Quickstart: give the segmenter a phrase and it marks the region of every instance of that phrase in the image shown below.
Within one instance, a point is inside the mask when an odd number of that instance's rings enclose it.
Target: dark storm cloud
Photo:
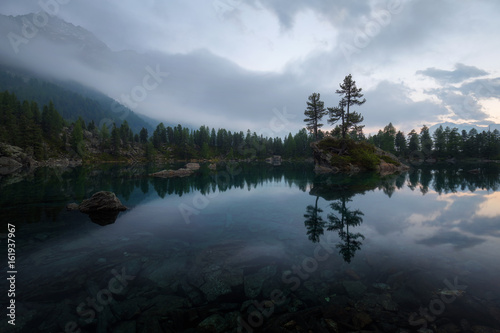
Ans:
[[[469,66],[459,63],[457,63],[454,70],[451,71],[434,68],[428,68],[424,70],[417,71],[416,74],[424,75],[435,79],[439,82],[443,84],[454,83],[459,83],[471,78],[473,78],[488,75],[489,73],[485,71],[474,66]]]

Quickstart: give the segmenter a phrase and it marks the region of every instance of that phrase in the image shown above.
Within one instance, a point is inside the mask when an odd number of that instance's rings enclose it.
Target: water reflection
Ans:
[[[306,219],[304,223],[307,230],[308,239],[314,242],[319,242],[321,237],[324,233],[325,228],[329,231],[334,231],[338,233],[339,241],[336,245],[345,262],[350,263],[356,252],[360,249],[365,236],[359,232],[353,232],[352,228],[360,225],[363,221],[363,212],[359,209],[352,209],[348,204],[355,195],[377,188],[383,189],[386,194],[390,196],[396,187],[396,181],[400,176],[382,177],[375,174],[369,175],[370,182],[366,182],[366,178],[358,176],[349,177],[345,177],[337,175],[327,176],[320,176],[315,179],[310,194],[316,196],[315,205],[310,205],[306,207],[307,212],[304,216]],[[318,207],[318,200],[320,196],[329,201],[334,201],[328,205],[331,210],[327,215],[327,221],[324,221],[321,213],[324,211]]]
[[[445,244],[451,244],[454,248],[458,250],[468,248],[485,242],[485,240],[477,237],[472,236],[468,236],[456,231],[442,231],[437,234],[428,238],[422,239],[416,243],[431,246],[435,246]]]
[[[73,168],[39,168],[30,173],[5,176],[0,176],[0,210],[6,221],[13,223],[55,222],[68,203],[73,202],[80,202],[98,191],[112,191],[131,208],[140,204],[153,195],[163,198],[169,195],[181,196],[191,192],[197,191],[204,195],[219,191],[224,192],[237,188],[252,190],[265,183],[285,181],[290,187],[295,186],[304,192],[314,177],[313,169],[311,164],[300,164],[285,163],[280,166],[274,166],[264,163],[239,163],[237,164],[222,164],[218,166],[219,171],[215,173],[210,171],[207,165],[203,165],[199,172],[190,177],[170,179],[154,178],[147,176],[151,173],[167,168],[177,168],[181,165],[162,165],[158,166],[146,165],[101,165],[97,167],[84,166]],[[97,221],[98,224],[108,224],[109,221]]]
[[[353,232],[352,228],[362,224],[364,213],[359,209],[353,209],[349,205],[357,195],[364,195],[367,191],[380,190],[389,197],[405,185],[413,191],[419,191],[423,196],[433,192],[438,201],[443,201],[447,204],[434,212],[428,210],[422,211],[421,215],[412,214],[407,218],[408,222],[420,224],[425,223],[438,222],[442,217],[444,212],[450,212],[458,200],[465,196],[469,204],[473,202],[470,198],[475,196],[474,191],[481,190],[496,191],[500,182],[500,169],[498,165],[492,164],[477,168],[472,172],[467,171],[472,167],[452,165],[439,166],[439,168],[421,167],[405,174],[382,177],[376,174],[357,175],[348,177],[340,175],[316,176],[311,187],[310,194],[316,197],[315,205],[307,205],[304,223],[309,240],[313,242],[319,242],[326,230],[338,232],[339,241],[337,247],[344,260],[349,263],[353,258],[357,250],[361,249],[365,236],[359,232]],[[500,214],[498,207],[498,191],[494,193],[478,197],[487,200],[477,204],[477,208],[471,212],[471,220],[480,218],[484,220],[480,227],[463,221],[456,225],[454,230],[447,225],[441,225],[433,235],[420,239],[415,243],[432,247],[440,245],[449,244],[458,250],[476,246],[486,241],[480,235],[495,236],[499,234],[497,223],[487,222]],[[329,211],[325,221],[322,208],[318,207],[319,197],[329,202]]]
[[[469,165],[456,165],[452,164],[429,166],[422,166],[409,172],[407,186],[413,190],[419,189],[422,194],[427,194],[430,188],[440,194],[453,193],[460,191],[468,191],[473,192],[479,189],[491,190],[496,191],[499,189],[500,179],[500,165],[494,163],[490,164],[484,164],[474,169]],[[469,171],[474,170],[474,172]]]
[[[407,173],[397,176],[382,178],[374,174],[367,174],[347,177],[341,175],[315,176],[311,164],[285,163],[279,166],[274,166],[264,163],[235,163],[233,164],[219,164],[216,174],[209,170],[207,165],[203,165],[199,172],[193,176],[180,179],[169,179],[151,178],[146,175],[167,168],[176,168],[176,165],[165,166],[139,165],[128,166],[120,165],[102,165],[98,167],[54,168],[38,168],[34,172],[0,177],[0,208],[5,218],[14,223],[49,221],[56,221],[68,202],[80,202],[99,190],[111,191],[133,208],[154,194],[161,198],[171,195],[180,196],[198,190],[203,196],[217,191],[223,192],[238,188],[251,190],[263,184],[268,183],[285,181],[290,187],[294,186],[305,192],[312,187],[312,195],[318,195],[328,201],[335,200],[335,192],[342,191],[348,196],[377,188],[382,190],[390,198],[395,191],[406,185],[413,191],[418,191],[425,195],[432,190],[440,194],[454,193],[466,190],[473,192],[479,189],[497,191],[500,183],[500,165],[496,164],[482,165],[477,167],[453,165],[435,166],[422,166]],[[495,197],[483,205],[478,215],[483,216],[500,215]],[[474,173],[469,172],[471,168],[476,169]],[[310,237],[316,237],[313,232]]]
[[[315,243],[319,242],[320,238],[324,233],[324,228],[326,223],[320,214],[324,211],[320,208],[318,208],[318,202],[319,196],[317,196],[315,202],[315,206],[309,205],[306,207],[307,213],[303,215],[306,219],[304,223],[306,227],[307,231],[308,239]]]
[[[321,237],[324,233],[325,228],[329,231],[337,231],[340,241],[336,246],[339,250],[339,254],[341,254],[345,261],[349,263],[354,256],[356,251],[360,249],[362,244],[361,240],[365,240],[365,236],[358,232],[354,233],[349,229],[360,225],[363,221],[363,213],[358,209],[354,210],[347,206],[347,203],[353,201],[348,197],[339,192],[339,199],[329,205],[332,210],[327,216],[328,221],[324,221],[321,213],[324,211],[318,207],[318,202],[319,196],[316,196],[315,205],[310,205],[306,207],[307,213],[303,216],[307,219],[304,222],[307,232],[308,238],[314,243],[319,242]]]
[[[364,215],[359,209],[353,210],[347,207],[346,203],[352,201],[347,196],[341,195],[341,198],[336,202],[329,205],[335,213],[329,214],[328,217],[329,222],[328,229],[330,231],[337,231],[341,240],[339,244],[336,245],[345,261],[349,263],[354,256],[356,251],[360,249],[362,244],[361,240],[365,240],[365,236],[360,233],[356,233],[350,232],[349,227],[355,227],[360,225],[363,221],[362,216]]]
[[[149,168],[106,166],[100,169],[48,170],[21,180],[12,178],[0,180],[2,192],[0,213],[10,212],[21,220],[25,210],[35,223],[37,213],[42,221],[56,219],[58,223],[41,223],[19,226],[20,253],[19,308],[32,307],[30,331],[61,331],[68,320],[77,321],[84,332],[101,331],[125,331],[123,324],[142,327],[146,321],[162,326],[166,332],[203,331],[202,323],[218,321],[234,329],[237,316],[252,324],[252,314],[270,313],[254,331],[280,331],[292,318],[305,329],[320,333],[327,323],[338,323],[339,332],[356,330],[389,332],[414,331],[418,328],[409,319],[411,313],[426,309],[447,286],[445,279],[467,286],[467,292],[437,317],[431,312],[439,326],[459,324],[464,317],[473,325],[497,327],[500,308],[497,253],[500,245],[495,193],[485,193],[498,184],[498,168],[481,169],[479,174],[471,174],[464,168],[418,169],[406,174],[383,177],[374,174],[314,176],[311,165],[284,164],[280,166],[254,164],[223,166],[215,174],[204,168],[193,177],[182,179],[155,179],[143,176],[156,170]],[[64,211],[64,204],[86,198],[99,190],[113,190],[130,209],[119,216],[117,223],[101,228],[90,223],[87,216]],[[91,323],[85,323],[77,309],[77,305],[108,287],[108,281],[125,268],[127,275],[134,276],[123,296],[119,296]],[[182,219],[177,207],[216,191],[225,192],[210,201],[189,224]],[[275,290],[284,292],[285,303],[278,305],[271,301]],[[459,331],[455,328],[439,327],[434,331]],[[463,185],[476,191],[459,191]],[[320,238],[333,241],[317,243]],[[463,180],[464,185],[456,184],[457,179]]]
[[[88,215],[91,221],[101,226],[104,226],[115,223],[116,219],[118,218],[119,212],[120,211],[108,211],[104,212],[94,213],[89,213]]]

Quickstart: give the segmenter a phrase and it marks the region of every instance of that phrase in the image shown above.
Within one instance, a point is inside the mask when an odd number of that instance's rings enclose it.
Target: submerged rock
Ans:
[[[329,332],[336,333],[338,333],[338,324],[332,320],[330,319],[325,318],[324,320],[326,324],[326,326]]]
[[[269,279],[273,277],[276,273],[276,266],[267,266],[262,268],[256,273],[248,275],[244,277],[244,288],[245,294],[249,299],[254,299],[261,293],[264,283]]]
[[[69,211],[74,211],[79,210],[79,205],[76,203],[71,203],[67,205],[66,208]]]
[[[367,288],[364,284],[359,281],[343,281],[343,285],[350,298],[355,298],[355,299],[359,298],[364,294],[367,289]]]
[[[352,319],[354,327],[357,329],[361,329],[368,325],[373,321],[371,317],[367,313],[361,312],[359,312],[354,315]]]
[[[227,324],[225,320],[222,316],[218,314],[215,314],[211,316],[202,321],[198,326],[198,327],[202,332],[219,333],[226,332],[227,326]]]

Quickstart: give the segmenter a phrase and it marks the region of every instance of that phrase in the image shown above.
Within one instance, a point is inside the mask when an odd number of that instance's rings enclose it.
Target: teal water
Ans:
[[[2,222],[1,241],[6,250],[7,222],[16,226],[16,329],[20,332],[228,332],[332,332],[334,326],[341,332],[367,331],[390,332],[470,332],[500,328],[500,190],[500,169],[498,165],[480,165],[478,174],[467,171],[478,166],[417,167],[402,175],[381,177],[372,174],[359,176],[315,176],[309,164],[273,166],[265,164],[236,164],[231,166],[219,165],[217,173],[211,173],[205,165],[196,176],[179,179],[158,179],[145,176],[158,168],[107,166],[98,168],[42,169],[24,177],[5,177],[1,179],[0,217]],[[129,209],[107,224],[93,223],[86,214],[66,211],[67,203],[78,202],[101,190],[112,190]],[[4,320],[0,330],[17,331]]]

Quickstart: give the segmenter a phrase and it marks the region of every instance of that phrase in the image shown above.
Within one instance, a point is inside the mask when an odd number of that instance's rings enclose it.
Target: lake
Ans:
[[[311,164],[284,164],[280,166],[258,163],[218,165],[216,174],[205,165],[192,177],[163,179],[147,177],[159,167],[109,165],[68,169],[38,169],[29,175],[4,177],[0,181],[1,243],[7,253],[8,224],[15,226],[16,255],[15,262],[15,327],[2,320],[1,332],[358,332],[492,332],[500,327],[500,164],[470,165],[416,166],[408,173],[383,177],[373,174],[356,175],[315,175]],[[129,209],[113,220],[93,222],[86,214],[65,210],[68,203],[81,201],[102,190],[113,191]],[[5,261],[3,272],[10,271]]]

